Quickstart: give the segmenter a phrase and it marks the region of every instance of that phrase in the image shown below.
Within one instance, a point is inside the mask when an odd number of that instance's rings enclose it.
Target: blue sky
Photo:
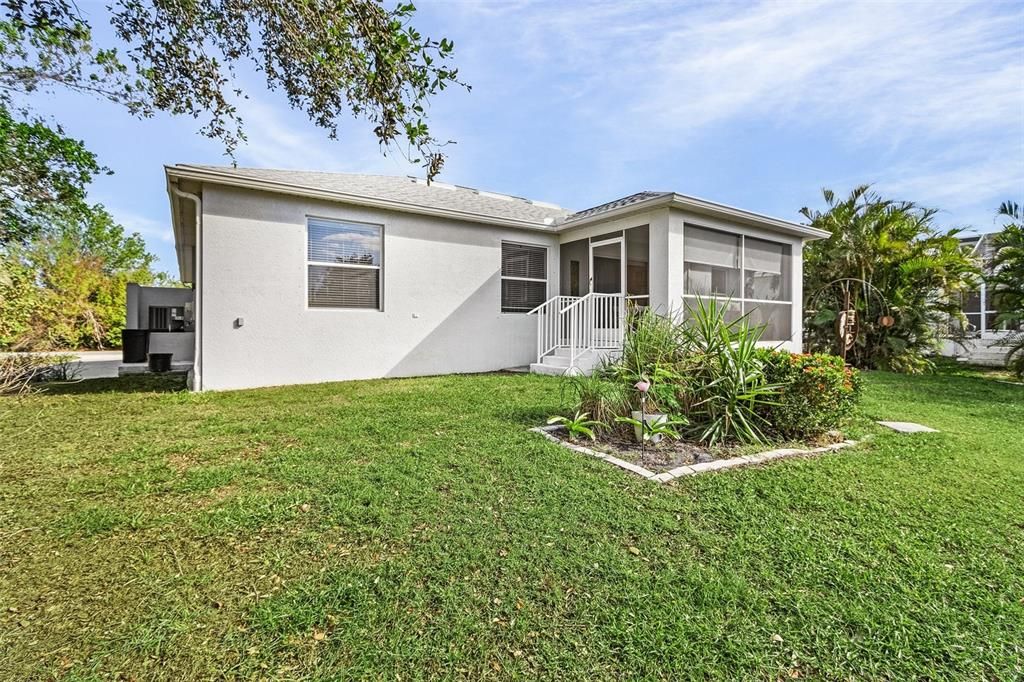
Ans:
[[[472,92],[448,90],[430,104],[431,127],[438,138],[455,140],[442,180],[556,203],[577,210],[641,190],[672,190],[795,220],[802,205],[821,206],[821,186],[843,193],[859,183],[873,183],[883,193],[942,209],[939,224],[992,231],[994,208],[1005,199],[1024,200],[1024,3],[722,3],[426,2],[418,3],[417,25],[428,36],[453,38],[460,75],[473,86]],[[69,133],[84,140],[116,174],[96,180],[90,197],[107,205],[125,226],[142,234],[167,271],[177,275],[162,168],[164,163],[228,163],[219,145],[198,135],[195,120],[162,116],[140,122],[112,105],[77,96],[61,95],[35,101],[40,110],[54,114]],[[266,90],[258,74],[243,70],[241,78],[251,97],[239,105],[250,141],[236,155],[241,166],[423,175],[394,153],[383,157],[364,123],[345,120],[336,142],[289,108],[281,95]],[[99,23],[105,15],[103,3],[88,0],[79,6]]]

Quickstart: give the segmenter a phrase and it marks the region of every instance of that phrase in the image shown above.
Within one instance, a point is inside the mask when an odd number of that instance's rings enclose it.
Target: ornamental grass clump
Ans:
[[[575,406],[573,412],[589,414],[598,425],[597,431],[608,430],[608,425],[614,423],[617,417],[629,412],[630,405],[626,387],[619,383],[604,378],[596,371],[593,375],[565,375],[562,386],[563,402],[568,397],[568,402]]]

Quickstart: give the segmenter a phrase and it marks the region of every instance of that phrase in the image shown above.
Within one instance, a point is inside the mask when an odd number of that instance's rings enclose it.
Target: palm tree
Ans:
[[[995,253],[987,280],[993,294],[993,302],[999,313],[996,319],[997,324],[1007,323],[1010,329],[1015,329],[1003,343],[1008,346],[1007,365],[1019,377],[1024,377],[1024,225],[1021,208],[1017,203],[1008,201],[1000,205],[996,215],[1009,219],[1002,231],[993,237],[993,246]]]
[[[838,199],[833,191],[824,189],[825,211],[803,208],[801,212],[812,225],[832,232],[830,238],[810,243],[804,252],[805,340],[810,349],[832,352],[839,351],[835,326],[839,311],[849,302],[859,321],[853,347],[846,353],[847,361],[854,365],[917,372],[931,366],[927,356],[937,350],[939,325],[951,315],[959,315],[960,294],[971,287],[980,271],[972,257],[962,251],[956,230],[939,231],[933,223],[936,212],[910,202],[884,199],[865,185],[854,188],[846,198]]]

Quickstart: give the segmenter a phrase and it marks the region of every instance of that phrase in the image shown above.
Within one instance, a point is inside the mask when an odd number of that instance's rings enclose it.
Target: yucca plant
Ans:
[[[689,322],[684,329],[684,336],[689,352],[682,374],[686,381],[687,412],[690,422],[690,432],[701,442],[713,445],[732,440],[748,443],[761,443],[767,441],[762,428],[767,425],[758,408],[772,402],[780,387],[767,382],[763,364],[755,350],[765,327],[751,325],[746,315],[732,321],[725,320],[729,302],[698,297],[689,311]]]

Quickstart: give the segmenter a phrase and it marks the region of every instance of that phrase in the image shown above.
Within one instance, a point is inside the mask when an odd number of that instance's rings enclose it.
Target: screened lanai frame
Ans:
[[[727,319],[737,319],[746,314],[752,325],[765,325],[765,330],[761,340],[767,342],[790,342],[795,334],[793,327],[793,256],[791,244],[741,232],[686,222],[683,229],[683,251],[684,267],[683,298],[687,315],[696,305],[697,297],[713,297],[722,302],[728,302]],[[748,255],[757,251],[748,242],[768,245],[779,253],[778,272],[764,268],[766,261],[762,259],[760,268],[752,267]],[[757,282],[750,277],[755,273],[768,274],[777,279],[779,295],[775,298],[757,297]],[[711,269],[707,274],[708,286],[704,289],[694,288],[691,274],[693,265]],[[715,268],[733,272],[737,275],[725,277],[736,280],[720,291],[715,282]],[[732,266],[725,264],[715,254],[724,252],[727,256],[731,250],[726,244],[734,239],[736,243]],[[691,241],[699,233],[714,237],[707,240],[702,249]],[[763,247],[761,251],[762,258],[766,251]]]

